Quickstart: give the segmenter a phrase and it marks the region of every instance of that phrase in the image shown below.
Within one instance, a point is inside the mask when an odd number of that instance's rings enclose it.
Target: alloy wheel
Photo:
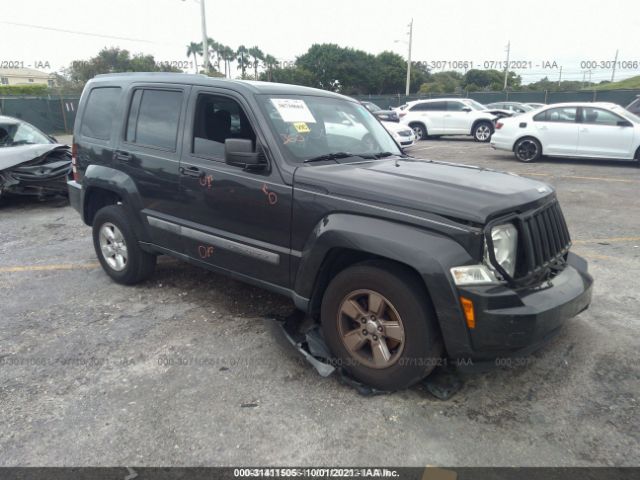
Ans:
[[[491,130],[489,126],[483,124],[483,125],[478,126],[476,130],[476,139],[482,142],[483,142],[489,139],[491,135]]]
[[[405,336],[404,327],[400,316],[396,309],[390,301],[379,293],[368,289],[360,289],[352,292],[345,296],[340,305],[337,316],[338,332],[344,346],[352,357],[359,362],[371,368],[378,369],[388,368],[395,364],[402,354],[405,343]]]
[[[109,267],[116,271],[121,271],[126,268],[128,257],[127,245],[122,232],[112,223],[107,222],[102,225],[99,232],[99,243],[102,254]]]
[[[537,157],[538,151],[538,147],[536,143],[532,140],[523,140],[518,144],[515,152],[519,160],[526,162],[532,160]]]

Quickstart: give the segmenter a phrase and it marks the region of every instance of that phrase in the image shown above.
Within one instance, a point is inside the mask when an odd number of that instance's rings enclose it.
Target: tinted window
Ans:
[[[426,102],[417,104],[410,108],[411,111],[446,111],[446,102]]]
[[[224,145],[227,138],[242,138],[252,140],[254,148],[256,136],[242,108],[235,100],[226,97],[211,95],[200,95],[197,100],[194,125],[193,152],[195,154],[224,159]]]
[[[455,101],[448,101],[447,104],[447,110],[450,111],[462,111],[464,107],[467,107],[463,103]]]
[[[117,105],[120,95],[121,87],[103,87],[93,89],[90,94],[87,102],[82,120],[81,135],[102,140],[109,140],[111,135],[112,127],[116,112]]]
[[[132,102],[127,129],[127,140],[142,145],[157,147],[169,150],[175,150],[183,94],[179,91],[151,90],[138,90],[134,95]],[[135,116],[137,112],[137,122]]]
[[[601,109],[589,107],[583,108],[583,123],[602,125],[616,126],[619,122],[624,120],[615,114],[611,112]]]
[[[577,107],[560,107],[558,108],[553,108],[540,113],[534,117],[534,121],[542,121],[564,123],[574,123],[576,119],[577,113]]]

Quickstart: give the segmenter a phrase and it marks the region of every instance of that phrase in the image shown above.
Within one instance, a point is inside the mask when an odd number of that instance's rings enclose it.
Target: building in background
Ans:
[[[55,75],[29,68],[0,68],[0,85],[46,85],[52,88],[55,84]]]

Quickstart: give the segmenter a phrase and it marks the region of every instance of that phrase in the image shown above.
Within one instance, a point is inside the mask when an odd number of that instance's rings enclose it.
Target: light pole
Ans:
[[[200,2],[201,17],[202,33],[203,51],[204,59],[204,66],[205,74],[208,74],[209,70],[208,37],[206,27],[205,0],[199,0]]]
[[[409,41],[408,50],[407,69],[406,88],[405,95],[409,97],[410,91],[410,84],[411,66],[412,44],[412,42],[413,18],[409,25]]]
[[[205,0],[193,0],[200,3],[201,22],[202,36],[203,53],[204,61],[204,69],[205,73],[208,73],[210,64],[209,65],[208,46],[208,38],[206,26]],[[181,0],[184,2],[185,0]]]

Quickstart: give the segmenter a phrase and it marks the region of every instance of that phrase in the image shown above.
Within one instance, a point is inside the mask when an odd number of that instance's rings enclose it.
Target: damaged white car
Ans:
[[[59,143],[52,137],[45,134],[33,126],[19,119],[0,115],[0,197],[7,195],[28,195],[40,198],[57,195],[67,195],[66,180],[71,171],[71,152],[69,147]]]

